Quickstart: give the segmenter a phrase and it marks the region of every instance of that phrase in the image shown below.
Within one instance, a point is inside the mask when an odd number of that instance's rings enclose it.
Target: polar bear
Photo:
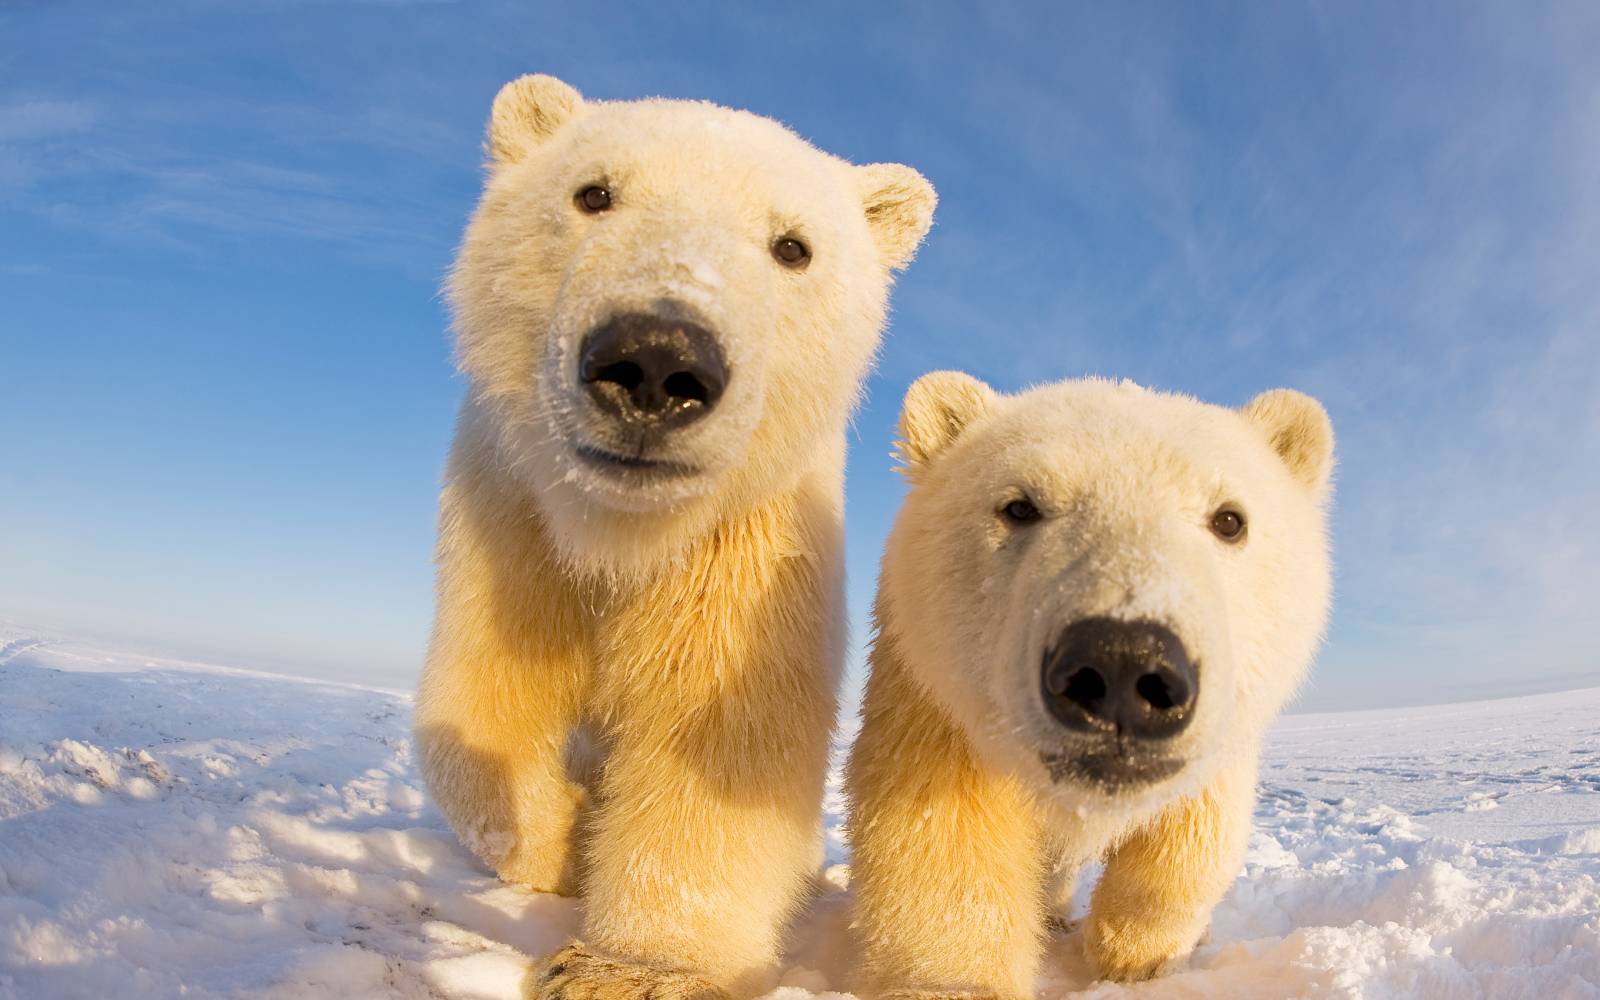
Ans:
[[[707,104],[680,101],[592,102],[548,75],[512,81],[495,98],[487,133],[487,181],[448,285],[461,368],[469,381],[441,500],[437,616],[414,714],[420,762],[431,795],[459,837],[504,879],[536,890],[586,896],[581,939],[531,979],[534,994],[551,997],[711,996],[759,987],[817,857],[818,817],[843,647],[841,524],[845,427],[881,334],[892,273],[908,263],[930,224],[936,195],[919,173],[898,164],[855,166],[817,150],[772,120]]]
[[[1188,955],[1239,867],[1249,834],[1262,733],[1298,685],[1321,639],[1330,599],[1330,563],[1324,522],[1334,455],[1331,425],[1319,403],[1293,390],[1267,391],[1238,412],[1120,382],[1071,380],[1006,397],[965,374],[942,372],[917,380],[903,405],[899,448],[912,486],[886,543],[862,728],[848,767],[855,914],[870,986],[882,992],[934,996],[1029,998],[1052,910],[1070,900],[1075,873],[1090,861],[1106,861],[1082,934],[1088,956],[1102,978],[1146,979]]]

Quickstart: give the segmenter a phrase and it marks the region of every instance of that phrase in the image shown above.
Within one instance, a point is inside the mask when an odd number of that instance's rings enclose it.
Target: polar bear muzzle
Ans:
[[[729,379],[728,365],[716,337],[704,326],[682,316],[632,312],[616,315],[586,334],[579,352],[578,377],[592,405],[625,435],[646,449],[665,435],[701,419],[717,406]]]
[[[1199,673],[1177,635],[1164,625],[1147,621],[1124,621],[1096,615],[1069,624],[1043,658],[1041,677],[1043,695],[1049,714],[1067,730],[1108,740],[1156,744],[1181,734],[1188,727],[1199,692]]]

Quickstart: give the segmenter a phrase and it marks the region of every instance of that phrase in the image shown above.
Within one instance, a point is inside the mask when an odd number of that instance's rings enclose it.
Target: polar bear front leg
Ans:
[[[579,886],[573,827],[587,795],[566,773],[566,742],[579,713],[589,654],[583,610],[551,557],[533,511],[483,479],[459,470],[442,497],[437,618],[414,712],[419,761],[430,795],[461,841],[504,880],[538,891],[575,895]]]
[[[1101,978],[1124,981],[1149,979],[1187,956],[1205,931],[1211,912],[1239,872],[1252,826],[1256,773],[1253,761],[1227,769],[1198,794],[1175,802],[1120,843],[1109,857],[1102,880],[1096,888],[1084,930],[1085,949]]]
[[[974,998],[1017,1000],[1031,997],[1044,936],[1046,863],[1042,828],[1029,798],[1015,782],[978,765],[964,734],[908,675],[880,630],[865,701],[863,727],[851,754],[848,777],[855,919],[863,946],[868,986],[895,1000]]]
[[[775,971],[786,919],[801,902],[818,859],[820,804],[834,714],[838,623],[831,538],[808,539],[783,506],[719,529],[688,566],[651,586],[611,621],[602,639],[594,699],[610,748],[600,780],[599,804],[589,824],[584,925],[576,962],[556,960],[535,981],[534,995],[549,1000],[635,1000],[704,991],[740,993],[762,989]]]
[[[547,685],[528,682],[527,675],[548,667],[548,662],[531,666],[526,659],[441,650],[429,658],[416,708],[416,734],[421,767],[430,795],[463,844],[505,881],[537,891],[572,896],[578,892],[578,858],[571,834],[587,793],[565,775],[565,740],[572,721],[560,697],[552,697]]]

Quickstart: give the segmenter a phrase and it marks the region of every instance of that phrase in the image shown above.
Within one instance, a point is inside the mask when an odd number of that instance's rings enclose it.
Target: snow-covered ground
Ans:
[[[406,695],[122,654],[0,626],[0,997],[516,997],[530,956],[555,948],[577,925],[574,903],[497,884],[456,842],[424,799],[413,760]],[[1185,972],[1133,988],[1088,983],[1074,934],[1054,940],[1040,995],[1215,997],[1600,998],[1600,688],[1584,691],[1434,708],[1287,717],[1271,740],[1248,869],[1215,914],[1210,938]],[[845,987],[849,962],[841,865],[830,868],[828,890],[798,927],[782,1000]],[[829,823],[838,826],[838,795],[829,795]],[[836,828],[829,851],[845,857]]]

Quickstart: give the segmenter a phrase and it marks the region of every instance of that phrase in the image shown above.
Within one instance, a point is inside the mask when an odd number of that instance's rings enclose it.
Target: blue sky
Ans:
[[[419,666],[430,613],[434,496],[462,383],[451,368],[438,284],[479,186],[480,130],[497,85],[527,70],[555,73],[595,98],[701,97],[775,116],[840,156],[914,163],[943,198],[930,243],[897,288],[894,321],[853,440],[848,486],[852,616],[859,642],[881,542],[902,490],[887,459],[900,394],[923,370],[961,367],[1003,388],[1098,372],[1238,405],[1265,387],[1290,384],[1323,398],[1340,434],[1337,603],[1331,637],[1301,708],[1439,701],[1596,683],[1600,673],[1600,167],[1600,8],[1592,4],[1379,3],[986,5],[584,5],[349,2],[90,4],[61,1],[0,5],[0,618],[192,655],[406,687]]]

